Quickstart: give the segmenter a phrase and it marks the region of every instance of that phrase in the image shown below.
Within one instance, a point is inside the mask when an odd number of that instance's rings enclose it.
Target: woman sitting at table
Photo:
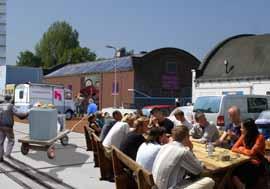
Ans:
[[[260,158],[258,158],[265,154],[265,140],[263,136],[264,135],[259,134],[258,128],[257,127],[253,119],[247,119],[242,122],[241,127],[241,132],[242,134],[235,144],[232,148],[232,151],[235,152],[243,154],[251,157],[251,161],[237,167],[233,173],[233,182],[236,188],[238,189],[242,188],[251,187],[255,185],[258,179],[263,171],[263,168],[261,164]]]

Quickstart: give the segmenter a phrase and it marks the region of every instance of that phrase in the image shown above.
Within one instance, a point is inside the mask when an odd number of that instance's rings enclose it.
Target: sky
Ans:
[[[229,0],[225,1],[217,0],[94,0],[8,0],[7,5],[7,64],[16,64],[17,57],[21,51],[29,50],[33,51],[36,44],[41,38],[43,34],[54,21],[67,21],[75,29],[79,32],[79,38],[81,46],[89,48],[96,53],[99,57],[108,58],[112,57],[114,53],[112,49],[105,48],[106,45],[111,45],[117,47],[125,47],[128,49],[132,49],[137,53],[141,51],[149,51],[160,48],[167,47],[173,47],[182,49],[189,52],[201,60],[221,41],[231,36],[245,33],[252,34],[257,34],[270,33],[270,0]]]

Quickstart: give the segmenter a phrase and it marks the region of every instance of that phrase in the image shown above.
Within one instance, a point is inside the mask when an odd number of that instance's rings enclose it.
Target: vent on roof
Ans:
[[[120,48],[117,52],[116,56],[119,58],[119,57],[123,57],[126,56],[126,48]]]
[[[140,51],[140,54],[147,54],[147,51]]]

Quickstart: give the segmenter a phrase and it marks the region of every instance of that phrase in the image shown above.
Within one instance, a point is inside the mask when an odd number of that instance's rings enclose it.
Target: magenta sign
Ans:
[[[179,80],[176,74],[166,74],[162,75],[162,88],[172,90],[178,90],[179,88]]]

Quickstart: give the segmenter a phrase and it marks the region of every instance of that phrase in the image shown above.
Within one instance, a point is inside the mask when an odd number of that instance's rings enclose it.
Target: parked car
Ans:
[[[221,127],[229,123],[228,113],[227,112],[230,107],[234,105],[240,108],[241,116],[241,118],[245,119],[246,118],[251,118],[256,119],[262,111],[267,110],[270,106],[270,96],[262,95],[221,95],[217,96],[202,96],[197,98],[194,105],[193,111],[196,112],[204,112],[208,120],[214,123],[219,127]]]
[[[136,111],[136,109],[131,109],[119,108],[107,107],[109,108],[104,108],[100,111],[104,114],[108,114],[111,118],[112,117],[112,113],[117,110],[121,112],[122,116],[123,115],[127,113],[130,114],[130,113],[134,114]]]
[[[265,139],[270,139],[270,110],[266,110],[266,111],[261,112],[259,116],[255,121],[256,125],[257,125],[260,132],[264,135]]]
[[[146,106],[142,108],[142,111],[145,116],[149,117],[150,115],[151,110],[155,108],[159,108],[163,113],[163,114],[165,117],[169,116],[170,112],[176,107],[172,105],[149,105],[151,106]]]
[[[176,119],[174,115],[174,114],[178,109],[184,112],[184,113],[186,120],[193,124],[194,122],[193,110],[193,106],[179,106],[181,107],[176,107],[170,114],[168,118],[172,121],[173,121],[175,125],[179,125],[180,123],[180,121],[176,120]]]

